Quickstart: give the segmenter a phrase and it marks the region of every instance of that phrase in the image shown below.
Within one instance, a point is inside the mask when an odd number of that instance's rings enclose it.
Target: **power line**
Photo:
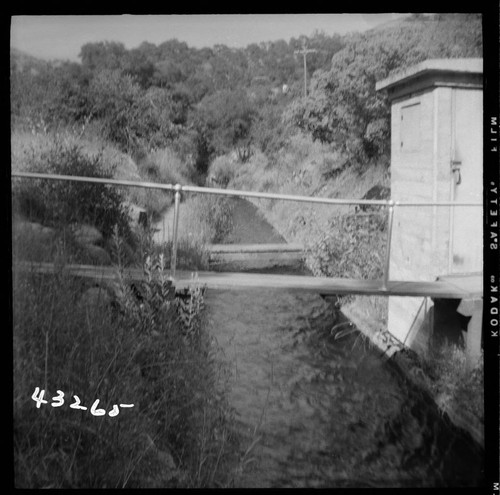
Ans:
[[[304,72],[304,97],[308,96],[307,95],[307,64],[306,60],[307,54],[316,52],[319,50],[314,49],[310,49],[306,48],[305,43],[303,47],[301,50],[296,50],[295,49],[294,54],[302,54],[303,56]]]

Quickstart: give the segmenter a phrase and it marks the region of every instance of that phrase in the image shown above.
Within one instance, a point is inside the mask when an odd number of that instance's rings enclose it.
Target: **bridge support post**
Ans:
[[[394,209],[396,204],[392,199],[389,203],[388,214],[387,238],[386,251],[385,263],[384,270],[384,275],[382,289],[387,291],[387,284],[389,279],[390,261],[391,245],[393,225]]]
[[[472,300],[468,299],[462,300],[457,309],[457,312],[465,316],[471,316],[467,329],[466,344],[466,365],[468,370],[471,371],[477,364],[481,355],[482,324],[483,300],[481,299]]]
[[[174,188],[175,192],[174,197],[174,209],[173,230],[172,251],[170,268],[171,274],[171,278],[175,280],[176,272],[177,253],[178,235],[179,211],[180,205],[181,191],[182,187],[180,184],[176,184]]]

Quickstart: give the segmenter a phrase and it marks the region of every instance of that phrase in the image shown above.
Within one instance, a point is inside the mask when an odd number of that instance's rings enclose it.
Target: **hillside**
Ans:
[[[64,62],[52,65],[13,50],[11,63],[12,147],[13,167],[40,167],[37,157],[66,136],[63,141],[79,147],[89,156],[100,154],[114,176],[152,181],[205,184],[208,177],[222,185],[251,190],[334,197],[362,197],[374,186],[387,189],[389,185],[389,106],[386,95],[375,91],[375,82],[394,71],[428,58],[481,56],[481,17],[474,14],[412,15],[362,33],[328,36],[323,33],[234,49],[223,46],[197,49],[175,39],[156,45],[147,42],[129,50],[116,41],[88,43],[81,48],[81,63]],[[312,265],[317,275],[328,274],[328,261],[334,252],[333,238],[325,238],[339,215],[349,211],[323,210],[261,202],[257,205],[277,231],[288,241],[299,242],[308,241]],[[131,202],[145,209],[155,219],[172,203],[170,196],[133,191]],[[304,43],[319,50],[308,59],[310,85],[307,97],[302,96],[302,69],[293,51]],[[372,273],[376,268],[353,259],[339,270]]]

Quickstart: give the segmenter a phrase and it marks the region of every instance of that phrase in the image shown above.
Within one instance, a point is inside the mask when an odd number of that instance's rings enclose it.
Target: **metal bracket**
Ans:
[[[461,161],[453,160],[451,162],[451,170],[455,177],[455,184],[460,186],[461,182],[461,172],[460,174]]]

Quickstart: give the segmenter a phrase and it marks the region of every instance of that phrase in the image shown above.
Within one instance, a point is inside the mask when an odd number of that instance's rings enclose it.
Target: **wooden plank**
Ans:
[[[68,274],[79,277],[87,278],[91,278],[99,280],[115,280],[117,276],[116,270],[114,267],[106,266],[82,265],[65,265],[63,269]],[[13,265],[14,267],[23,271],[50,274],[56,271],[54,263],[42,262],[18,262]],[[141,281],[144,277],[143,269],[132,268],[130,269],[125,269],[124,272],[127,277],[134,281]]]
[[[374,295],[445,298],[456,299],[469,299],[482,296],[482,292],[478,295],[475,290],[471,291],[469,289],[477,286],[468,282],[462,286],[456,282],[452,283],[443,280],[433,281],[389,281],[386,289],[382,288],[382,280],[360,280],[337,278],[325,278],[305,276],[244,273],[227,273],[203,271],[199,272],[178,271],[174,284],[178,288],[184,288],[193,283],[193,275],[198,283],[216,289],[254,289],[271,288],[291,290],[308,291],[328,295],[356,294],[361,295]],[[65,269],[67,273],[77,276],[111,280],[116,278],[116,270],[112,267],[100,267],[84,265],[66,265]],[[19,263],[14,266],[22,269],[45,273],[50,273],[54,271],[54,265],[50,263]],[[125,273],[134,280],[141,280],[143,276],[142,269],[128,269]]]
[[[446,282],[433,281],[429,282],[421,282],[393,281],[389,282],[386,291],[382,286],[382,280],[359,280],[335,278],[326,278],[284,275],[263,275],[259,274],[198,272],[198,282],[213,288],[225,289],[278,288],[291,290],[310,291],[327,295],[357,294],[362,295],[391,295],[415,297],[456,298],[463,298],[468,296],[467,292],[456,286],[451,286]],[[178,272],[175,285],[179,287],[186,287],[190,281],[190,276],[185,276],[182,272]]]
[[[241,262],[257,260],[267,261],[269,265],[275,262],[279,263],[282,261],[300,261],[303,255],[299,252],[280,252],[282,253],[274,252],[243,252],[241,253],[209,253],[209,259],[210,263],[228,263]]]
[[[236,244],[232,245],[228,244],[216,244],[208,245],[206,248],[209,253],[251,253],[276,252],[280,253],[295,252],[303,252],[303,246],[299,244],[291,244],[283,243],[281,244]]]
[[[213,270],[219,272],[223,271],[228,272],[254,271],[258,270],[262,272],[272,269],[281,268],[281,269],[292,268],[295,270],[300,266],[301,261],[300,257],[286,258],[283,255],[278,258],[263,257],[254,257],[257,255],[253,255],[250,259],[247,255],[244,260],[209,259],[209,270]]]
[[[481,298],[483,294],[483,277],[482,273],[476,272],[475,273],[465,274],[453,274],[437,277],[438,281],[443,281],[447,282],[451,286],[456,287],[466,291],[469,295],[469,299],[474,299]]]

